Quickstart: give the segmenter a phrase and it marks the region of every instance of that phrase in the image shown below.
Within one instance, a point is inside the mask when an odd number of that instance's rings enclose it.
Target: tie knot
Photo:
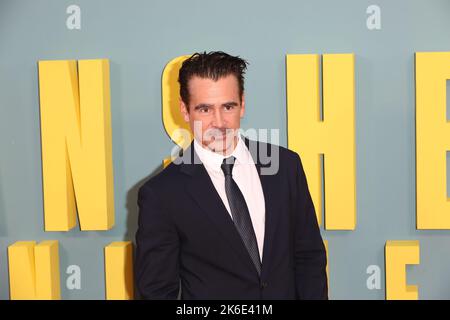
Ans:
[[[230,175],[232,175],[232,171],[234,164],[236,158],[234,156],[230,156],[230,157],[224,159],[221,165],[221,168],[225,176]]]

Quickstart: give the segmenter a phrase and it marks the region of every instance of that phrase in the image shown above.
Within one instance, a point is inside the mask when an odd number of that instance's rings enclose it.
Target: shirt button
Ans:
[[[262,290],[263,289],[267,287],[268,283],[267,285],[267,282],[262,282],[261,285]]]

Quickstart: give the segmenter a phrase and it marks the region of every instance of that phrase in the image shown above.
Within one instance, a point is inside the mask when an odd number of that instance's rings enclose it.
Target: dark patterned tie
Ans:
[[[225,177],[225,189],[229,204],[234,223],[246,247],[259,275],[261,272],[261,264],[257,242],[251,219],[248,208],[243,195],[238,186],[232,177],[232,170],[234,165],[235,157],[231,156],[231,157],[224,159],[221,167]]]

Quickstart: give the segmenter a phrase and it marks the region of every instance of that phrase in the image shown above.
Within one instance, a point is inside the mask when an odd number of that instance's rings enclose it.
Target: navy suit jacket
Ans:
[[[279,149],[279,167],[276,174],[269,175],[261,174],[261,169],[270,165],[260,157],[260,152],[252,153],[262,185],[265,201],[265,232],[261,275],[259,276],[232,220],[203,165],[196,154],[192,143],[179,158],[157,175],[146,182],[139,190],[138,196],[139,214],[136,239],[135,278],[137,291],[143,299],[177,299],[181,286],[181,299],[328,299],[326,267],[326,253],[317,222],[315,211],[299,155],[285,148],[244,138],[247,147],[256,146],[256,151]]]

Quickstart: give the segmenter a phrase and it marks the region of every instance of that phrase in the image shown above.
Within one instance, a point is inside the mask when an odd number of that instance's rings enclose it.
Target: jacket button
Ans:
[[[267,282],[262,282],[261,285],[262,290],[263,289],[267,287]]]

